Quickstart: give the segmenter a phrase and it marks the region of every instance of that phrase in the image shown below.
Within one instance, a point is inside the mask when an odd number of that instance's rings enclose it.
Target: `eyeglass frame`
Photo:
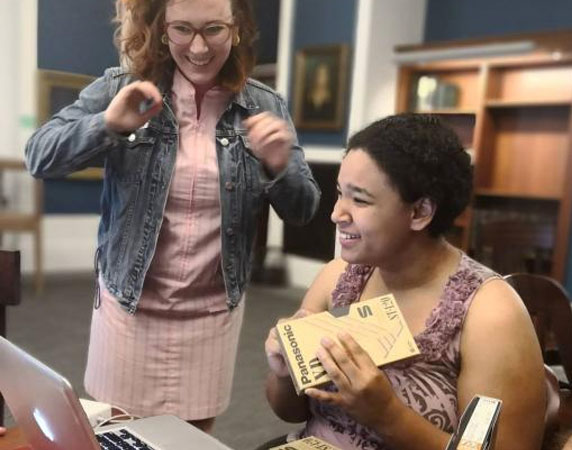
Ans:
[[[202,26],[202,27],[198,29],[188,22],[182,21],[173,21],[169,22],[165,22],[165,34],[170,42],[176,45],[190,45],[196,37],[198,33],[200,35],[204,42],[210,45],[218,45],[216,44],[211,44],[208,40],[203,33],[203,30],[208,27],[214,25],[223,25],[227,27],[229,31],[229,35],[225,41],[232,37],[232,31],[237,28],[237,24],[220,21],[211,22]],[[189,27],[193,31],[191,37],[187,43],[181,44],[173,41],[169,35],[168,28],[174,24],[183,24]]]

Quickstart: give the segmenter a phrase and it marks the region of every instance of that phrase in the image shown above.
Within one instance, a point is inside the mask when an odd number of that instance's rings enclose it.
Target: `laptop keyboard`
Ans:
[[[98,440],[102,450],[155,450],[143,442],[125,429],[114,430],[95,435]]]

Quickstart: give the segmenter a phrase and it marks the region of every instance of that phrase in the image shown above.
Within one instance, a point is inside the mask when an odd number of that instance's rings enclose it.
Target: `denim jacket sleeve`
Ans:
[[[108,131],[105,126],[104,119],[104,112],[119,88],[119,78],[120,68],[107,69],[105,74],[82,90],[77,101],[57,113],[46,123],[34,132],[28,141],[25,150],[27,167],[33,176],[41,178],[60,177],[91,166],[101,166],[104,158],[105,152],[118,143],[119,137]]]
[[[264,189],[266,195],[274,209],[281,219],[288,223],[295,225],[304,225],[312,219],[318,208],[321,196],[321,192],[304,157],[303,149],[299,144],[294,126],[283,99],[277,95],[279,111],[277,111],[282,118],[287,121],[294,137],[294,142],[287,167],[271,181],[262,170],[261,176],[266,184]]]

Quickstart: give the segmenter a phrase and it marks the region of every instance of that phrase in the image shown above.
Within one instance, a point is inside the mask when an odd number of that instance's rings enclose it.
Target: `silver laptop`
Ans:
[[[134,449],[171,450],[232,450],[219,441],[184,421],[173,416],[159,416],[136,420],[128,423],[107,427],[95,433],[91,427],[87,417],[70,383],[63,377],[6,339],[0,337],[0,390],[15,420],[32,448],[46,450],[73,450],[129,449],[130,444]]]

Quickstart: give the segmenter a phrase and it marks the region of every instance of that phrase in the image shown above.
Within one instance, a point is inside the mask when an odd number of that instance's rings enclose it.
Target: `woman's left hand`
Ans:
[[[318,350],[317,355],[324,368],[338,389],[338,392],[330,392],[314,388],[306,389],[305,394],[319,401],[335,405],[342,408],[359,423],[376,430],[384,429],[384,422],[389,420],[396,407],[397,411],[402,404],[395,395],[391,386],[383,372],[376,367],[371,358],[355,340],[347,333],[341,333],[338,337],[340,345],[328,338],[321,339],[322,347]]]
[[[293,135],[288,126],[287,122],[268,112],[263,112],[245,120],[244,123],[247,128],[252,151],[257,158],[263,163],[265,167],[272,175],[276,175],[286,168],[289,159],[293,141]]]

